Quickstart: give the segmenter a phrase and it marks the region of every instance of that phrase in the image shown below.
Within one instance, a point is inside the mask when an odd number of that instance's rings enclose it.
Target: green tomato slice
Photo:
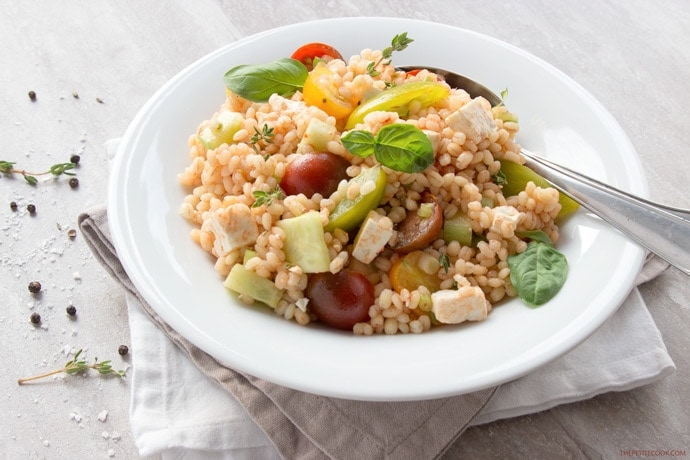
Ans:
[[[347,231],[357,228],[364,220],[370,211],[377,208],[382,199],[384,194],[387,181],[387,177],[381,166],[376,166],[369,169],[362,170],[360,174],[350,180],[350,183],[356,183],[361,185],[370,180],[375,181],[375,189],[371,192],[365,195],[361,195],[353,199],[344,198],[337,205],[329,217],[329,223],[325,226],[325,231],[332,232],[337,228]]]
[[[505,177],[505,182],[502,189],[504,196],[514,196],[525,190],[527,183],[531,181],[536,185],[543,188],[552,186],[547,180],[526,166],[510,161],[504,160],[500,160],[501,166],[501,171]],[[559,201],[561,208],[556,218],[561,218],[571,214],[579,208],[579,204],[566,195],[559,191]]]
[[[346,123],[345,129],[350,130],[363,121],[366,115],[375,111],[396,112],[402,117],[406,117],[409,111],[409,104],[414,101],[418,101],[423,107],[427,107],[449,96],[449,91],[447,87],[437,82],[425,81],[415,81],[401,84],[387,89],[365,101],[354,110],[349,116]]]

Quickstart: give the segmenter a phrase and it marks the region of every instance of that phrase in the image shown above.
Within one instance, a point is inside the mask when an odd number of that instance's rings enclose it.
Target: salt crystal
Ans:
[[[114,457],[115,455],[115,450],[111,448],[112,449],[108,449],[107,453],[109,457]]]
[[[121,434],[115,431],[113,431],[110,436],[113,440],[117,441],[121,439]]]
[[[79,272],[74,272],[72,276],[73,276],[73,277],[76,281],[80,281],[81,280],[81,276],[80,276]]]
[[[102,410],[98,415],[98,419],[102,422],[103,422],[107,419],[108,413],[108,411],[106,410]]]
[[[110,436],[108,432],[107,431],[103,431],[101,435],[104,439],[108,439]]]
[[[47,447],[50,446],[50,442],[48,440],[44,440],[43,443],[43,445]]]

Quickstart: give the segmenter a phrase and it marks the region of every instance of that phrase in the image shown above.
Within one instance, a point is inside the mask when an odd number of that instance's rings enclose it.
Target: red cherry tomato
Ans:
[[[316,42],[303,45],[293,52],[291,58],[302,62],[311,71],[313,67],[314,58],[321,58],[324,56],[328,56],[337,59],[343,59],[343,57],[339,51],[333,47],[323,43]]]
[[[334,274],[327,272],[310,275],[306,291],[306,295],[309,300],[309,306],[320,321],[329,326],[344,330],[351,330],[356,323],[369,320],[369,307],[375,303],[374,287],[371,283],[363,274],[346,269]]]
[[[415,69],[407,71],[406,74],[408,76],[414,76],[418,74],[422,69],[421,68],[419,69]]]
[[[320,152],[318,153],[307,153],[301,154],[293,161],[286,166],[285,172],[280,182],[280,186],[287,195],[296,195],[302,193],[309,198],[319,192],[325,199],[336,191],[341,180],[348,178],[346,170],[350,163],[344,158],[329,152]]]
[[[438,199],[432,194],[426,191],[422,194],[422,204],[430,207],[429,215],[425,217],[421,217],[418,212],[410,211],[404,220],[397,225],[398,240],[393,250],[400,253],[406,253],[416,250],[422,249],[430,245],[438,237],[443,225],[443,212]]]

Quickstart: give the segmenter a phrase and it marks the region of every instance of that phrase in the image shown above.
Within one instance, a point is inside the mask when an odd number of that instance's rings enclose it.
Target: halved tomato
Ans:
[[[420,250],[416,250],[407,254],[396,261],[391,268],[389,275],[392,286],[395,291],[400,292],[403,288],[411,291],[419,288],[419,286],[425,286],[431,293],[440,290],[441,280],[437,275],[427,273],[420,268],[419,263],[420,259],[424,256],[424,252]]]
[[[317,58],[321,58],[324,56],[328,56],[337,59],[343,59],[343,57],[338,50],[331,46],[323,43],[315,42],[303,45],[293,52],[291,58],[301,62],[310,70],[312,70],[314,66],[314,60]]]
[[[306,104],[318,107],[338,120],[346,119],[354,108],[354,104],[341,96],[338,92],[337,86],[333,83],[334,73],[329,69],[323,65],[317,65],[311,72],[304,83],[302,91],[304,100]]]

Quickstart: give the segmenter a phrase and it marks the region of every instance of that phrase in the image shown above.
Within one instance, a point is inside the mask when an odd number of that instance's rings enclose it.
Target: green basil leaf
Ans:
[[[553,246],[553,242],[549,236],[545,232],[541,230],[529,230],[527,231],[516,231],[515,233],[518,237],[522,238],[526,238],[533,241],[537,241]]]
[[[282,58],[272,63],[251,65],[240,65],[228,70],[224,76],[224,82],[231,91],[241,97],[254,102],[266,102],[272,94],[278,94],[285,97],[289,97],[302,87],[308,76],[308,70],[301,62],[290,58]]]
[[[434,161],[433,146],[427,136],[418,128],[410,124],[402,123],[395,123],[382,127],[376,135],[375,157],[380,163],[394,170],[410,173],[420,172],[430,166]]]
[[[568,266],[566,257],[552,246],[538,241],[531,241],[524,253],[508,256],[508,264],[511,271],[510,279],[520,298],[530,307],[536,307],[542,305],[552,299],[559,291],[565,282],[568,271]]]
[[[347,133],[347,134],[341,137],[341,141],[344,147],[351,153],[362,158],[365,158],[375,153],[376,147],[375,138],[371,132],[363,130],[354,130]]]

